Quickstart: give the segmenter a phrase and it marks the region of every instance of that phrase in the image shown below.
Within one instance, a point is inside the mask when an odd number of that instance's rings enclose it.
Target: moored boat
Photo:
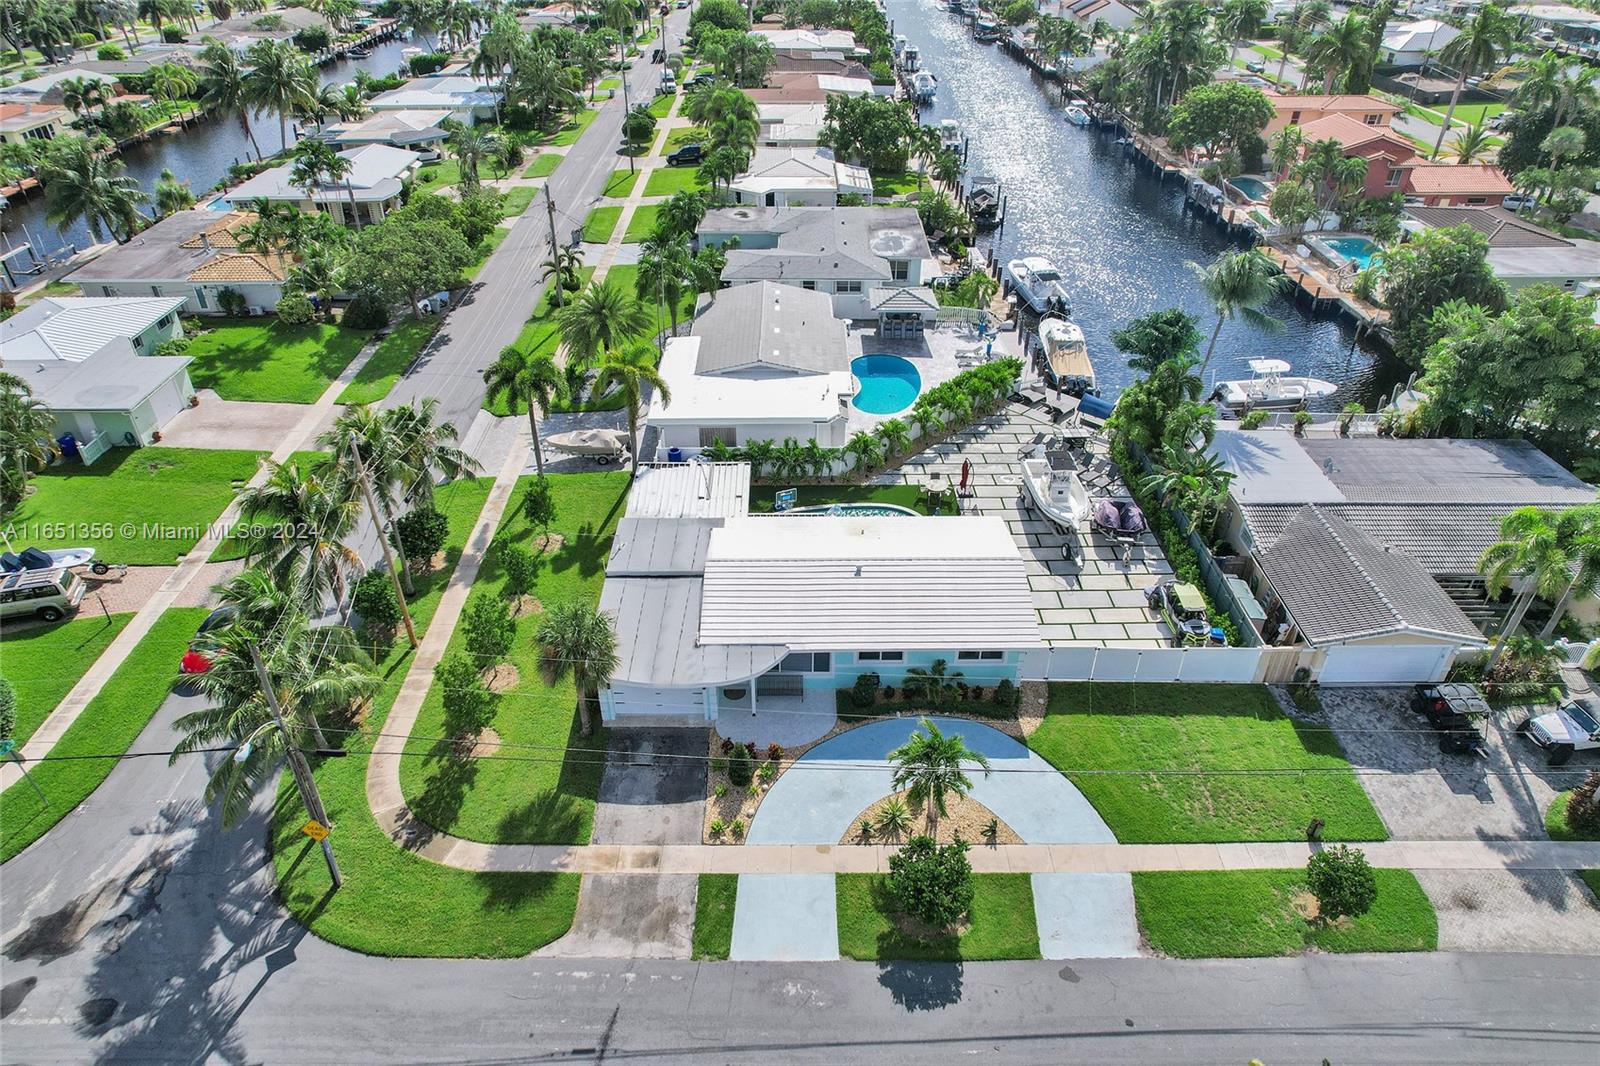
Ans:
[[[1036,315],[1054,313],[1063,316],[1070,315],[1071,301],[1059,271],[1051,261],[1041,256],[1024,256],[1012,260],[1003,268],[1002,281],[1006,291],[1016,293],[1020,301]]]
[[[1266,410],[1303,409],[1310,401],[1333,395],[1337,390],[1337,385],[1321,379],[1289,375],[1290,363],[1277,359],[1255,359],[1248,362],[1252,378],[1217,382],[1212,395],[1213,400],[1233,410],[1257,409]]]
[[[959,123],[954,119],[948,119],[941,120],[938,127],[941,147],[947,150],[959,150],[961,146],[963,137]]]
[[[937,78],[928,71],[917,71],[913,76],[911,83],[911,95],[914,102],[920,105],[931,104],[935,98],[937,90]]]
[[[1088,113],[1080,107],[1073,105],[1067,107],[1064,112],[1064,116],[1067,122],[1076,126],[1083,127],[1088,125],[1090,121]]]
[[[1092,394],[1096,391],[1096,377],[1089,355],[1083,330],[1076,324],[1065,319],[1052,316],[1040,321],[1038,331],[1043,350],[1043,367],[1046,380],[1052,387],[1076,396]]]
[[[971,179],[969,192],[966,197],[966,209],[975,226],[984,229],[996,227],[1004,220],[1004,201],[1000,179],[990,176],[976,176]]]

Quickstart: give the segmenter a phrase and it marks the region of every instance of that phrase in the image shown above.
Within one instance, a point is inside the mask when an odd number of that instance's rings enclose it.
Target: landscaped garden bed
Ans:
[[[1026,874],[972,874],[973,900],[967,917],[953,928],[944,930],[929,929],[900,913],[888,887],[888,876],[879,874],[840,874],[836,876],[836,902],[840,955],[857,960],[903,960],[962,961],[1040,958],[1040,949],[1030,876]]]

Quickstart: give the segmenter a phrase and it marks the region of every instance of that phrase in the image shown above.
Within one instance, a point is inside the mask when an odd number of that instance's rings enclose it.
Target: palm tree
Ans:
[[[1273,136],[1269,149],[1269,156],[1275,175],[1282,176],[1295,163],[1299,160],[1305,141],[1304,135],[1299,125],[1288,125]]]
[[[775,442],[769,439],[747,441],[742,449],[745,461],[751,465],[753,479],[759,479],[763,473],[774,465],[777,450]]]
[[[1459,165],[1475,163],[1491,151],[1490,135],[1483,122],[1468,124],[1464,130],[1457,132],[1451,144],[1451,152]]]
[[[303,459],[292,459],[283,464],[267,459],[268,477],[260,486],[246,486],[239,495],[241,517],[254,532],[246,546],[246,562],[265,561],[279,580],[291,587],[297,600],[307,611],[318,612],[329,593],[343,606],[348,575],[360,566],[360,556],[343,542],[356,529],[361,503],[347,491],[333,466],[325,461],[308,470],[302,468]]]
[[[1563,126],[1552,129],[1540,143],[1540,149],[1550,157],[1550,170],[1559,172],[1563,160],[1581,154],[1586,146],[1586,135],[1583,129],[1572,126]]]
[[[643,333],[650,326],[650,318],[632,294],[607,282],[593,282],[557,314],[558,327],[569,357],[582,365],[590,364],[600,352],[619,347],[629,339]]]
[[[638,273],[636,279],[636,294],[640,301],[649,300],[658,307],[665,304],[669,314],[672,335],[676,335],[680,305],[682,301],[686,280],[691,271],[692,257],[687,236],[678,235],[665,240],[653,234],[640,245]]]
[[[688,236],[694,233],[708,206],[708,202],[704,194],[693,190],[681,190],[662,203],[657,218],[657,230],[666,234]]]
[[[1572,564],[1572,578],[1560,595],[1550,616],[1539,635],[1541,641],[1549,640],[1573,600],[1589,598],[1600,592],[1600,504],[1590,504],[1562,512],[1556,519],[1557,533]]]
[[[154,66],[145,74],[150,96],[170,102],[192,97],[199,87],[199,78],[188,66],[170,62],[164,62]]]
[[[542,449],[538,421],[541,416],[548,416],[554,404],[566,397],[565,377],[550,353],[527,353],[513,346],[506,346],[492,365],[484,371],[489,400],[493,402],[504,395],[513,409],[517,401],[526,404],[538,476],[544,476]]]
[[[435,480],[449,481],[466,476],[474,476],[481,470],[478,461],[457,446],[458,430],[452,423],[438,420],[438,398],[429,397],[390,409],[385,415],[391,424],[392,446],[398,453],[398,461],[413,474],[407,493],[419,499],[424,506],[433,506]]]
[[[578,288],[583,259],[581,251],[576,246],[556,249],[551,256],[542,263],[543,269],[540,280],[552,282],[553,302],[558,309],[563,305],[565,290]]]
[[[894,766],[893,786],[897,790],[907,789],[911,802],[924,806],[930,836],[937,836],[938,817],[947,815],[947,797],[952,794],[963,798],[969,794],[973,786],[963,767],[964,762],[976,764],[988,776],[991,770],[987,756],[968,748],[960,734],[946,736],[929,718],[922,718],[919,730],[913,733],[904,744],[888,754],[888,759]]]
[[[887,419],[876,427],[875,434],[883,446],[885,454],[891,456],[901,453],[910,446],[910,432],[905,422],[897,418]]]
[[[446,147],[458,162],[462,184],[468,188],[476,187],[479,183],[479,164],[492,155],[497,146],[498,136],[487,126],[470,126],[453,119],[446,119],[440,127],[448,132]]]
[[[646,385],[654,388],[664,407],[670,404],[671,394],[667,383],[656,368],[658,353],[650,344],[637,344],[625,350],[606,349],[599,364],[594,386],[596,395],[604,395],[613,385],[620,386],[625,398],[630,442],[631,468],[636,473],[639,460],[637,447],[638,425],[638,412],[642,393]]]
[[[163,168],[155,187],[155,200],[157,213],[161,217],[165,217],[193,206],[196,199],[186,180],[180,181],[170,169]]]
[[[285,616],[297,609],[296,602],[286,587],[265,570],[258,567],[248,567],[212,587],[212,593],[219,606],[229,606],[236,610],[233,622],[255,634],[275,634]]]
[[[30,386],[22,379],[8,372],[0,371],[0,515],[9,514],[21,501],[25,492],[27,479],[32,473],[45,467],[60,453],[53,436],[56,418],[44,401],[33,396]]]
[[[1440,58],[1443,64],[1457,68],[1457,78],[1431,158],[1438,158],[1445,134],[1453,125],[1453,115],[1468,77],[1492,67],[1510,52],[1516,39],[1520,36],[1517,20],[1494,3],[1485,3],[1461,29],[1461,33],[1441,49]]]
[[[63,79],[59,85],[62,97],[62,103],[76,118],[106,103],[108,98],[105,82],[98,77],[77,76]]]
[[[1236,61],[1239,42],[1251,38],[1258,32],[1270,9],[1269,0],[1225,0],[1215,19],[1218,32],[1228,44],[1230,63]]]
[[[1569,587],[1573,570],[1572,543],[1550,511],[1535,506],[1523,506],[1504,516],[1499,529],[1500,539],[1483,552],[1479,566],[1489,592],[1497,596],[1519,578],[1524,584],[1485,664],[1485,676],[1492,672],[1510,637],[1514,636],[1536,596],[1554,600]]]
[[[108,234],[119,243],[127,243],[142,225],[138,205],[148,201],[137,180],[127,175],[122,160],[99,150],[83,137],[61,137],[52,142],[38,168],[38,176],[45,186],[45,217],[62,233],[81,220],[97,242],[103,242]]]
[[[1256,324],[1270,329],[1280,327],[1277,320],[1261,312],[1260,308],[1281,292],[1284,279],[1277,265],[1258,248],[1241,252],[1224,253],[1208,267],[1203,268],[1192,262],[1188,264],[1199,279],[1202,289],[1217,315],[1217,321],[1200,367],[1202,379],[1213,353],[1224,322],[1240,314]]]
[[[882,454],[882,444],[873,434],[865,430],[858,430],[848,440],[842,450],[854,460],[854,468],[859,472],[865,472],[878,462]]]
[[[618,664],[616,637],[611,619],[606,615],[596,612],[585,603],[570,602],[557,605],[547,610],[540,620],[534,637],[542,650],[542,664],[552,683],[571,673],[577,694],[577,705],[583,736],[592,736],[598,727],[591,704],[590,694],[609,684]]]
[[[420,474],[406,466],[395,439],[395,423],[387,414],[367,405],[354,405],[345,409],[317,440],[318,448],[331,453],[333,465],[346,492],[359,500],[359,473],[351,454],[353,450],[359,454],[369,487],[388,527],[392,529],[409,485]],[[415,593],[410,568],[403,546],[396,537],[395,544],[400,564],[398,568],[406,593]]]
[[[246,82],[246,73],[233,49],[213,40],[200,53],[201,66],[199,88],[201,102],[210,107],[237,114],[243,131],[260,159],[263,155],[251,127],[249,114],[252,101]]]
[[[1361,68],[1372,48],[1367,19],[1354,13],[1349,13],[1314,39],[1305,53],[1309,66],[1322,70],[1324,78],[1323,93],[1332,93],[1336,80],[1354,70]]]
[[[251,46],[245,55],[249,68],[242,78],[246,104],[251,107],[277,113],[280,124],[280,144],[287,149],[290,144],[287,126],[287,117],[305,103],[309,96],[307,82],[308,64],[302,53],[286,40],[261,40]]]

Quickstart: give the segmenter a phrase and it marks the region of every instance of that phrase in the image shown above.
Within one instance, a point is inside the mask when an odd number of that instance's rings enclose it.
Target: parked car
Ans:
[[[87,565],[94,574],[103,575],[111,569],[110,564],[94,560],[96,549],[87,547],[47,550],[30,547],[19,553],[6,552],[0,555],[0,573],[11,573],[21,571],[60,568],[72,568]]]
[[[676,0],[675,7],[680,10],[685,9],[689,6],[688,0]]]
[[[1413,692],[1410,706],[1413,712],[1425,718],[1438,735],[1440,752],[1486,757],[1487,748],[1477,723],[1490,714],[1489,706],[1476,686],[1457,683],[1417,685]]]
[[[199,691],[197,676],[208,671],[213,664],[209,643],[205,638],[206,634],[230,624],[238,617],[239,607],[232,605],[224,605],[210,612],[201,623],[180,660],[179,671],[180,677],[176,689],[181,695],[192,695]]]
[[[708,86],[714,84],[716,80],[716,76],[712,73],[707,72],[698,74],[687,80],[685,84],[686,88],[691,89],[704,85]]]
[[[58,621],[78,609],[86,591],[84,581],[68,568],[26,569],[7,574],[0,582],[0,620],[31,617],[48,622]]]
[[[703,146],[698,143],[684,145],[668,155],[667,160],[669,166],[697,165],[703,160]]]
[[[663,56],[663,51],[661,47],[657,47],[652,50],[651,61],[653,63],[661,63]]]
[[[1514,116],[1514,112],[1510,111],[1503,111],[1489,117],[1485,123],[1486,128],[1490,130],[1498,130],[1502,128],[1507,120]]]
[[[1265,73],[1265,67],[1263,63],[1255,61],[1250,61],[1245,64],[1245,69],[1250,73],[1259,75]]]
[[[1175,647],[1187,643],[1204,644],[1209,638],[1211,628],[1204,599],[1198,588],[1191,584],[1169,580],[1146,589],[1145,596],[1148,604],[1173,630]]]
[[[1520,194],[1512,194],[1503,198],[1501,205],[1505,210],[1519,211],[1524,208],[1534,206],[1537,202],[1535,196]]]
[[[1526,719],[1516,727],[1518,733],[1545,749],[1548,754],[1547,760],[1550,765],[1561,765],[1567,762],[1576,751],[1600,749],[1600,711],[1592,701],[1578,700],[1558,705],[1554,711]]]

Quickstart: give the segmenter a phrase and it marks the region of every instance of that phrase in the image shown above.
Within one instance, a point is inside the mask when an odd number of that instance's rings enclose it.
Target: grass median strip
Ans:
[[[1313,918],[1315,901],[1305,889],[1303,869],[1133,873],[1133,884],[1138,918],[1146,940],[1155,951],[1178,958],[1284,956],[1314,950],[1339,953],[1362,952],[1429,951],[1437,947],[1437,917],[1427,897],[1411,871],[1375,869],[1378,891],[1373,908],[1365,915],[1325,924]]]
[[[655,228],[660,208],[659,204],[643,204],[636,206],[624,234],[623,243],[640,243],[652,234]]]
[[[48,799],[47,806],[27,781],[18,781],[0,795],[0,862],[5,862],[41,836],[87,798],[114,769],[121,754],[128,750],[170,693],[179,661],[196,629],[209,612],[207,608],[178,608],[165,611],[51,750],[47,759],[27,764],[32,781]]]
[[[1026,874],[975,874],[972,878],[974,894],[967,927],[958,933],[915,935],[903,928],[894,914],[894,904],[887,891],[887,876],[879,874],[836,874],[836,897],[840,955],[860,960],[962,961],[1041,958],[1030,876]]]
[[[1299,723],[1284,714],[1265,685],[1059,683],[1051,685],[1047,717],[1027,743],[1074,782],[1123,843],[1263,841],[1303,839],[1308,822],[1321,817],[1328,840],[1386,840],[1384,824],[1350,769],[1336,738],[1328,729]]]
[[[78,617],[52,625],[0,632],[0,676],[13,685],[16,701],[17,719],[14,737],[20,748],[100,656],[133,616],[130,612],[104,616],[90,599]]]
[[[541,152],[523,172],[525,178],[533,178],[546,177],[553,174],[565,157],[561,154],[546,152]]]
[[[345,405],[375,403],[387,396],[400,376],[438,329],[441,321],[437,315],[421,319],[404,319],[397,324],[391,333],[380,341],[372,356],[339,395],[336,402]]]
[[[725,960],[729,957],[737,896],[738,874],[700,874],[698,881],[695,922],[692,941],[692,957],[697,960]]]
[[[704,187],[698,178],[698,167],[687,166],[659,166],[651,171],[646,183],[643,196],[669,196],[680,191],[700,189]]]

